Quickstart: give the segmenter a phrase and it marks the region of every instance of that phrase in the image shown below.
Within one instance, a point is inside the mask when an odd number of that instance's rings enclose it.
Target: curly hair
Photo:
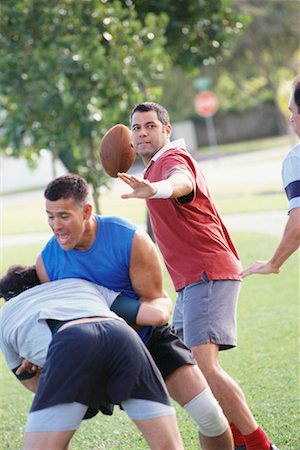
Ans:
[[[37,276],[35,265],[31,266],[21,265],[14,265],[9,268],[7,272],[4,276],[0,278],[0,297],[2,297],[7,301],[24,291],[41,283],[40,282]]]

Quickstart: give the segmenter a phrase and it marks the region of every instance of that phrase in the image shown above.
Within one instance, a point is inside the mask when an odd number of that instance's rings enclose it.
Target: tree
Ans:
[[[1,4],[0,35],[0,104],[3,111],[1,142],[8,152],[16,157],[21,154],[33,161],[44,147],[63,160],[69,170],[83,175],[94,187],[94,198],[97,199],[97,187],[106,182],[107,178],[100,164],[97,152],[100,139],[111,126],[120,121],[128,122],[128,110],[150,86],[155,86],[155,80],[160,77],[168,60],[163,53],[164,35],[167,17],[148,14],[143,25],[137,20],[135,10],[121,8],[119,1],[108,2],[83,0],[79,2],[72,0],[59,1],[55,0],[18,0],[14,2],[3,0]],[[147,97],[152,98],[150,90]]]
[[[244,16],[242,12],[232,8],[233,0],[199,0],[195,1],[177,0],[164,0],[160,1],[152,0],[123,0],[123,4],[135,9],[141,21],[150,12],[156,15],[163,13],[167,15],[169,19],[166,27],[165,34],[166,42],[165,46],[166,50],[170,56],[172,63],[176,66],[182,67],[186,70],[198,71],[198,67],[211,61],[221,60],[223,54],[228,52],[230,48],[233,36],[241,31],[243,27]]]
[[[277,109],[279,122],[283,131],[285,131],[285,124],[280,105],[280,92],[282,84],[293,78],[299,69],[299,0],[284,1],[270,0],[263,2],[259,0],[235,0],[235,8],[249,17],[249,23],[245,25],[243,33],[236,37],[231,55],[217,65],[208,68],[203,72],[213,78],[223,110],[234,109],[240,110],[250,108],[264,102],[272,102]]]
[[[43,148],[49,149],[53,155],[61,158],[69,170],[83,175],[94,187],[94,198],[98,199],[97,188],[108,181],[97,155],[99,142],[104,133],[115,123],[128,121],[128,113],[132,106],[146,97],[149,100],[159,100],[161,92],[161,81],[170,62],[181,65],[190,70],[206,61],[214,61],[229,49],[232,37],[242,26],[237,14],[230,7],[233,0],[200,0],[193,2],[164,0],[160,2],[139,0],[14,0],[2,0],[0,20],[0,107],[3,111],[0,141],[7,154],[14,156],[24,155],[33,164]]]

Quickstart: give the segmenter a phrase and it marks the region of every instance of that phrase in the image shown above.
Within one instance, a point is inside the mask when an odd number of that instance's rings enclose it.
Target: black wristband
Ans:
[[[25,380],[33,378],[38,373],[34,372],[30,372],[32,373],[26,371],[21,374],[22,375],[17,375],[16,372],[20,366],[16,367],[17,368],[12,369],[13,374],[14,373],[18,380],[22,381]]]
[[[142,303],[138,300],[130,298],[122,294],[120,294],[115,300],[112,305],[110,309],[125,320],[129,325],[133,325],[136,324],[136,319],[139,309]]]

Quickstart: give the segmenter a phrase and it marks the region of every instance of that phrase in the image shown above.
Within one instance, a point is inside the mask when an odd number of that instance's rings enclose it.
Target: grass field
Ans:
[[[294,254],[287,262],[279,275],[253,276],[243,280],[238,309],[238,349],[222,353],[220,357],[223,367],[239,383],[258,422],[269,434],[270,439],[283,450],[300,450],[299,429],[299,356],[298,349],[299,327],[299,254]],[[92,420],[84,421],[72,441],[72,450],[143,450],[147,447],[140,433],[123,412],[116,408],[113,417],[108,417],[100,414]],[[24,389],[7,368],[0,354],[0,450],[19,450],[22,445],[22,437],[28,411],[33,395]],[[4,197],[1,225],[1,235],[49,231],[44,211],[44,203],[41,192],[30,201],[18,200],[9,196]],[[239,194],[234,192],[229,195],[216,194],[215,200],[221,214],[282,210],[286,210],[286,199],[283,192],[265,192],[261,194]],[[264,259],[270,256],[278,243],[278,239],[265,234],[240,233],[231,233],[245,267],[253,259]],[[101,196],[102,213],[106,215],[118,214],[140,224],[145,222],[146,212],[145,205],[138,200],[122,201],[114,192],[107,192]],[[0,246],[0,274],[13,263],[33,264],[44,244],[29,244],[18,246]],[[200,449],[196,433],[196,427],[190,420],[183,409],[175,405],[179,424],[186,450]],[[286,138],[264,141],[265,148],[271,148],[274,144],[287,145]],[[174,300],[175,294],[168,276],[165,270],[165,287]],[[261,143],[254,141],[248,144],[248,152],[262,147]],[[236,152],[246,148],[244,143],[235,147]],[[225,153],[229,147],[219,149]]]
[[[254,276],[246,279],[243,283],[239,302],[238,317],[238,328],[239,344],[237,349],[221,354],[222,365],[236,379],[243,389],[253,412],[260,425],[264,427],[273,441],[283,450],[295,450],[300,448],[297,438],[299,425],[298,328],[298,258],[295,254],[287,263],[279,276],[271,275],[267,277]],[[83,423],[73,439],[72,450],[94,450],[98,449],[113,450],[140,450],[147,448],[139,432],[123,412],[117,408],[113,417],[106,417],[100,414],[95,418]],[[32,397],[31,393],[26,391],[13,376],[1,359],[0,371],[1,375],[0,403],[1,407],[0,426],[0,450],[21,449],[22,435]],[[266,235],[250,233],[234,233],[233,237],[245,265],[255,258],[264,258],[275,247],[277,240]],[[4,248],[5,268],[14,262],[32,263],[41,245],[26,245],[21,247]],[[186,450],[194,450],[199,448],[195,428],[183,410],[177,406],[177,415]],[[174,293],[168,277],[165,272],[165,286],[174,299]]]

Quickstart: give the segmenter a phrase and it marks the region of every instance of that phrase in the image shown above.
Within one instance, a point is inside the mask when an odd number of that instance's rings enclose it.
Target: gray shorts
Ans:
[[[36,411],[31,412],[28,417],[26,428],[26,432],[60,432],[70,430],[77,430],[88,408],[86,405],[76,402],[60,404]],[[141,420],[157,418],[159,417],[175,415],[175,411],[173,407],[160,403],[147,400],[133,399],[128,399],[121,403],[128,416],[133,420]]]
[[[189,285],[178,292],[173,317],[173,325],[177,333],[189,348],[210,342],[219,345],[220,350],[225,350],[236,346],[237,338],[236,323],[237,303],[241,282],[237,280],[219,280],[215,281],[209,280],[204,273],[203,280]]]

